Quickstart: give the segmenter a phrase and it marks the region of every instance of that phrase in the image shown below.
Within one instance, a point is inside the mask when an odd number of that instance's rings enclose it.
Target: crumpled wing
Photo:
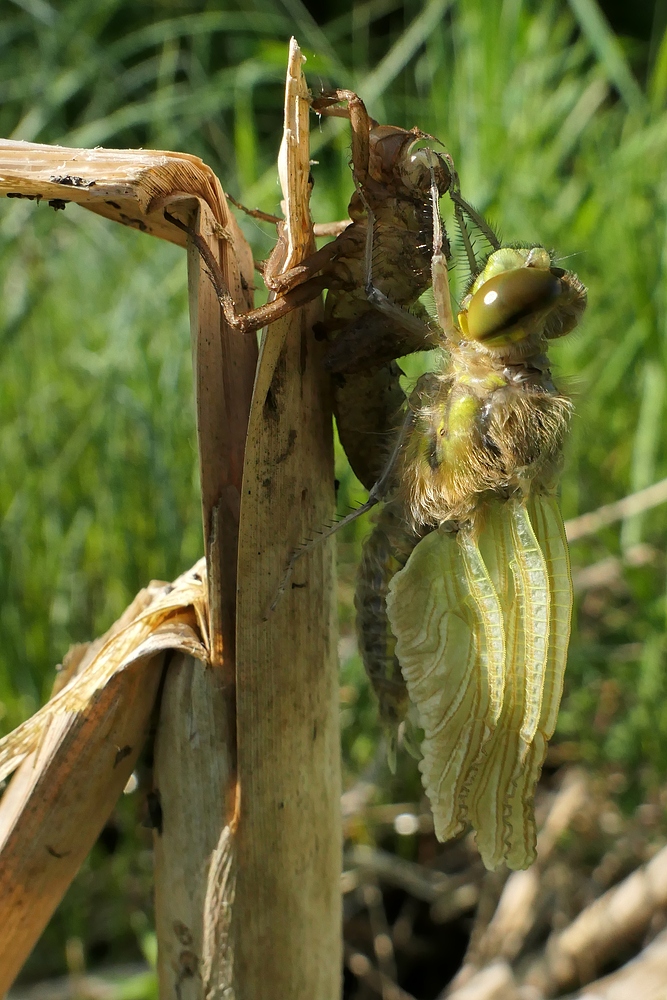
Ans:
[[[506,683],[503,710],[480,763],[475,784],[470,793],[468,806],[469,818],[477,832],[477,845],[487,867],[494,868],[510,853],[523,868],[534,859],[534,828],[532,820],[532,803],[525,811],[514,793],[523,770],[525,759],[536,732],[541,709],[550,631],[550,589],[546,563],[524,504],[511,501],[492,508],[480,541],[484,557],[500,559],[502,553],[511,572],[503,574],[499,595],[504,611],[507,635]],[[504,539],[501,550],[494,544],[498,538]]]
[[[418,710],[420,726],[425,730],[420,767],[433,812],[436,834],[440,840],[447,840],[464,829],[466,821],[465,796],[474,777],[474,767],[484,743],[488,741],[497,709],[498,680],[495,676],[504,658],[504,641],[497,602],[487,571],[477,553],[460,545],[455,534],[440,529],[426,536],[415,548],[405,568],[392,579],[387,598],[388,617],[397,640],[396,651],[411,699]]]
[[[548,743],[555,729],[562,694],[570,632],[573,596],[568,549],[564,526],[557,500],[553,497],[540,496],[531,499],[527,506],[528,514],[546,566],[550,601],[549,626],[544,674],[542,681],[540,705],[535,734],[517,764],[508,802],[508,826],[512,833],[508,840],[506,859],[509,867],[517,869],[528,867],[535,858],[536,833],[533,812],[533,803],[536,786],[546,754]],[[527,700],[534,705],[537,701],[536,694],[529,691]],[[530,713],[524,715],[524,728]]]
[[[456,535],[438,530],[419,543],[403,570],[392,580],[387,606],[406,683],[425,733],[420,768],[433,811],[436,834],[442,841],[458,833],[469,820],[477,832],[477,844],[486,867],[493,868],[505,860],[511,868],[526,868],[535,858],[534,790],[557,718],[567,654],[572,596],[566,541],[558,505],[553,497],[534,497],[527,505],[519,501],[491,504],[479,519],[477,530],[462,530]]]

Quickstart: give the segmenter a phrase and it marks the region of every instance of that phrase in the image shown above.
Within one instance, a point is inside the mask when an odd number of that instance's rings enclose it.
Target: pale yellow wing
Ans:
[[[535,835],[532,802],[548,741],[554,730],[562,688],[569,635],[572,596],[566,543],[560,513],[554,498],[538,497],[526,504],[516,501],[490,505],[478,523],[480,532],[434,532],[419,543],[406,566],[392,581],[387,605],[398,657],[424,733],[421,768],[425,787],[431,801],[437,837],[444,840],[460,831],[468,819],[477,832],[478,848],[486,866],[493,869],[505,859],[512,868],[524,868],[534,859]]]
[[[478,612],[482,628],[480,648],[480,666],[484,675],[483,679],[488,689],[489,704],[487,712],[490,725],[495,726],[500,716],[503,704],[505,681],[505,627],[503,619],[503,611],[496,587],[480,551],[476,533],[464,529],[457,534],[457,541],[460,548],[470,595]]]
[[[508,823],[512,830],[506,857],[508,865],[513,868],[525,868],[534,860],[536,835],[533,813],[534,794],[546,753],[548,742],[555,729],[562,692],[570,632],[572,605],[572,587],[567,544],[562,517],[555,497],[541,497],[530,499],[527,510],[546,566],[550,599],[549,630],[546,663],[541,693],[540,710],[535,735],[526,752],[523,760],[518,763],[508,804]]]
[[[420,769],[433,812],[436,834],[443,841],[463,830],[466,821],[465,798],[482,745],[489,739],[494,717],[499,710],[504,641],[500,610],[488,572],[468,538],[462,547],[455,534],[439,529],[419,542],[403,570],[392,579],[387,598],[387,608],[392,630],[397,639],[396,652],[404,674],[410,698],[416,706],[420,725],[425,732]]]
[[[487,868],[496,868],[504,859],[511,868],[526,868],[535,858],[536,833],[533,810],[535,788],[557,717],[567,656],[572,598],[567,549],[561,515],[554,497],[535,497],[526,505],[518,501],[492,506],[480,538],[480,551],[488,566],[508,566],[511,572],[492,571],[505,619],[507,653],[503,710],[493,733],[482,751],[482,757],[468,795],[468,816],[477,833],[477,846]]]
[[[509,825],[508,806],[516,769],[525,745],[520,736],[525,713],[526,651],[520,601],[517,591],[516,542],[508,504],[494,504],[489,508],[480,538],[480,550],[483,558],[492,571],[505,622],[506,644],[505,685],[502,711],[495,730],[484,748],[468,798],[468,817],[476,831],[477,846],[486,867],[494,868],[501,863],[507,850],[512,831]]]

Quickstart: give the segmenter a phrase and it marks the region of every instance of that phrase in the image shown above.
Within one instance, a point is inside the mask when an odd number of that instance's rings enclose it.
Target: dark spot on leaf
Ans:
[[[176,920],[173,924],[173,929],[180,943],[186,947],[190,947],[193,943],[193,938],[190,930],[183,922]]]
[[[126,745],[117,750],[115,757],[114,764],[114,768],[124,759],[132,753],[132,746]]]
[[[120,218],[123,223],[133,228],[135,228],[143,232],[148,232],[148,227],[141,219],[133,218],[122,213],[121,212]]]
[[[82,177],[74,175],[54,175],[49,178],[50,183],[59,184],[65,186],[84,188],[94,186],[95,182],[87,180]]]
[[[49,845],[45,845],[47,851],[53,858],[57,859],[61,859],[65,857],[70,853],[69,851],[61,852],[56,851],[53,847]]]
[[[275,391],[272,384],[269,388],[266,395],[263,409],[265,418],[275,418],[278,411],[278,405]]]
[[[297,438],[297,432],[295,428],[291,428],[288,434],[288,441],[285,449],[276,459],[276,464],[279,464],[283,462],[291,455],[294,450],[295,443]]]
[[[193,977],[197,974],[198,970],[199,961],[195,953],[189,950],[183,950],[179,956],[180,974],[181,978],[188,978]]]

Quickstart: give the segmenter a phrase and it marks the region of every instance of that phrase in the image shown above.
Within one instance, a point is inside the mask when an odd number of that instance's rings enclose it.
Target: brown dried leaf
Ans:
[[[208,656],[206,589],[204,560],[200,560],[191,570],[157,592],[146,608],[138,602],[141,609],[131,621],[121,627],[113,626],[103,638],[95,656],[36,713],[0,741],[0,780],[10,775],[27,755],[38,748],[40,741],[53,721],[61,714],[88,712],[95,696],[115,674],[126,669],[138,659],[158,652],[152,635],[163,625],[188,625],[190,630],[175,636],[176,648],[205,660]]]
[[[182,246],[186,245],[186,235],[164,219],[164,208],[177,202],[195,204],[195,199],[201,199],[209,205],[218,223],[234,241],[245,242],[233,217],[226,211],[223,191],[216,175],[201,159],[189,154],[169,151],[98,149],[80,149],[31,143],[17,140],[0,139],[0,196],[55,201],[60,207],[71,201],[112,220]]]

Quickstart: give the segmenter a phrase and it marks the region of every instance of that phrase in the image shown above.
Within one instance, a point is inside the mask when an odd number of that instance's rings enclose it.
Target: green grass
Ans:
[[[465,195],[496,224],[504,239],[544,242],[589,286],[589,310],[580,330],[553,347],[557,370],[575,397],[577,411],[563,475],[563,514],[572,517],[667,475],[665,392],[667,328],[667,37],[653,39],[654,60],[643,70],[642,53],[612,35],[593,0],[530,3],[519,0],[378,0],[333,8],[330,23],[318,27],[298,0],[207,3],[200,0],[133,5],[124,0],[33,0],[5,8],[0,18],[0,134],[34,141],[186,149],[209,161],[233,195],[272,212],[278,207],[275,160],[280,134],[286,42],[294,31],[305,49],[310,83],[356,88],[379,120],[426,130],[440,137],[457,161]],[[80,212],[7,202],[0,213],[1,351],[0,436],[0,723],[6,730],[30,713],[49,692],[53,668],[71,643],[98,635],[148,579],[174,577],[201,553],[184,257],[180,251]],[[579,602],[559,734],[593,765],[627,772],[628,806],[655,788],[667,766],[665,691],[665,541],[667,507],[572,546],[575,569],[613,555],[626,558],[622,577],[610,588],[585,593]],[[97,848],[30,962],[31,974],[63,971],[65,939],[81,935],[92,957],[124,958],[139,954],[148,905],[147,839],[137,826],[131,800],[123,801],[115,819],[122,840],[112,856]],[[314,215],[318,222],[343,217],[351,189],[348,134],[342,122],[326,122],[314,134]],[[344,665],[343,739],[348,777],[373,767],[379,734],[364,673],[355,657]],[[341,539],[341,631],[350,635],[353,568],[364,526],[359,523]],[[380,773],[384,795],[417,794],[414,764],[406,761],[394,782]],[[274,238],[269,228],[241,219],[258,256],[267,256]],[[359,493],[341,464],[341,505]],[[652,561],[636,566],[639,543],[652,545]],[[123,902],[130,894],[135,917],[128,923]]]

